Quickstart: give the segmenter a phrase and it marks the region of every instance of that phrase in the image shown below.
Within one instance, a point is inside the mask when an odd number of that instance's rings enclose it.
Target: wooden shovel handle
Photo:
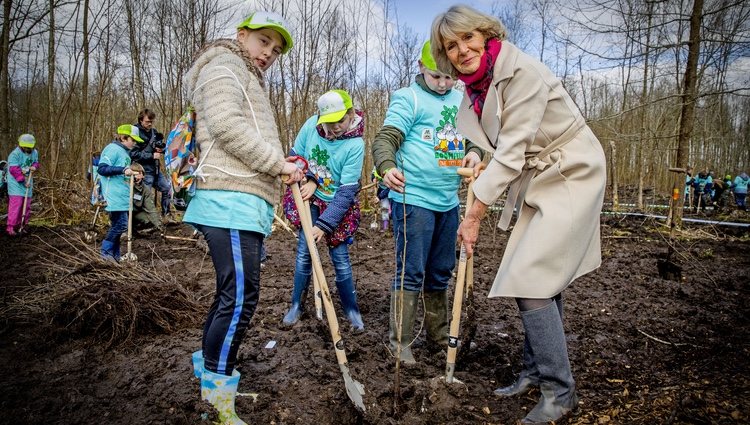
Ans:
[[[338,363],[345,366],[347,362],[343,341],[340,334],[336,315],[317,249],[312,233],[312,225],[308,211],[307,213],[300,213],[300,219],[313,266],[314,272],[318,276],[322,295],[322,299]],[[302,210],[305,206],[298,185],[295,183],[291,185],[292,192],[298,212]]]
[[[312,278],[313,282],[314,298],[314,302],[316,314],[316,318],[319,320],[323,320],[322,301],[322,297],[319,278],[317,272],[313,269]],[[303,213],[306,219],[304,220],[310,223],[312,229],[312,220],[309,200],[304,200],[304,209],[297,211],[300,213],[300,217],[301,221]]]
[[[133,210],[134,182],[135,178],[134,175],[130,175],[129,188],[129,202],[128,219],[127,242],[127,253],[130,255],[132,247],[132,232]]]
[[[453,380],[453,376],[459,340],[458,337],[460,328],[460,324],[462,305],[464,297],[464,290],[466,286],[467,264],[468,263],[465,245],[462,242],[461,246],[452,311],[452,318],[449,333],[449,345],[447,354],[446,375],[446,382],[451,383]],[[468,186],[466,206],[467,212],[474,202],[473,187],[473,179]],[[468,177],[473,176],[473,169],[462,168],[458,170],[459,175],[463,170],[472,170]],[[473,280],[473,261],[472,261],[470,273]]]

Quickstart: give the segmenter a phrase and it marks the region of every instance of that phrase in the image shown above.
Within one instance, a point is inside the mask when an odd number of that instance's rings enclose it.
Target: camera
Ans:
[[[164,135],[161,133],[157,132],[154,137],[152,144],[153,147],[160,152],[164,150],[166,146],[166,142],[164,139]]]

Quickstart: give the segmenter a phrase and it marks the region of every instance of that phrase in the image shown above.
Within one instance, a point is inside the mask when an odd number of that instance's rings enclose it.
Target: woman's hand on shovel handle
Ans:
[[[466,248],[467,258],[471,257],[473,253],[474,247],[478,239],[481,219],[484,215],[487,209],[487,205],[476,199],[458,228],[457,235],[457,240],[459,244],[463,243]]]

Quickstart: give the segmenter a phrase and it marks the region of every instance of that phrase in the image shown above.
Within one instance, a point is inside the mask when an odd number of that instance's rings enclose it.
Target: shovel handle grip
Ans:
[[[474,169],[472,168],[462,167],[464,168],[458,168],[456,171],[459,176],[469,178],[474,176]]]
[[[332,301],[315,242],[312,233],[312,225],[309,213],[309,208],[306,212],[302,212],[305,205],[300,192],[298,184],[292,183],[291,188],[297,209],[300,211],[300,219],[314,271],[314,275],[317,275],[330,332],[335,350],[338,363],[345,366],[348,363],[344,349],[344,345],[339,331],[339,327],[334,307]]]

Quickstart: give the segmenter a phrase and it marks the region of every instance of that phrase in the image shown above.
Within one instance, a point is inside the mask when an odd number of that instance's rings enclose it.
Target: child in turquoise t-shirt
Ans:
[[[109,214],[111,226],[101,245],[101,254],[103,258],[116,261],[120,261],[120,237],[127,230],[128,222],[128,214],[130,205],[129,176],[140,178],[141,174],[133,171],[130,167],[131,161],[128,151],[132,149],[136,142],[143,142],[139,135],[138,127],[128,124],[117,127],[117,138],[104,148],[101,154],[97,171],[100,179],[102,194],[106,201],[106,210]]]
[[[329,253],[336,272],[336,284],[344,311],[356,331],[363,331],[364,326],[357,302],[348,249],[359,225],[360,215],[357,197],[364,156],[364,121],[362,113],[354,110],[350,95],[345,90],[330,90],[318,99],[319,114],[309,118],[298,132],[291,154],[304,157],[308,164],[307,181],[300,189],[303,199],[311,201],[311,215],[313,223],[313,236],[317,242],[325,238],[329,249]],[[304,233],[300,230],[297,252],[291,308],[283,319],[283,325],[290,326],[295,324],[301,316],[312,271],[311,260]],[[291,222],[300,227],[299,216],[288,189],[284,202],[285,211]]]
[[[8,235],[15,236],[19,232],[26,233],[25,226],[30,219],[31,202],[33,191],[33,172],[39,168],[39,154],[35,148],[36,138],[30,134],[22,134],[18,140],[18,146],[11,153],[8,158],[6,183],[9,197],[8,212],[6,231]]]
[[[430,41],[423,45],[419,68],[420,72],[410,86],[398,90],[392,94],[383,126],[373,142],[373,157],[377,172],[389,190],[396,255],[397,260],[395,276],[391,286],[390,345],[394,353],[401,344],[400,360],[405,364],[415,364],[410,347],[420,291],[424,298],[425,324],[429,340],[446,349],[448,344],[447,289],[456,260],[455,256],[456,234],[459,223],[459,209],[458,190],[461,178],[456,174],[457,167],[474,167],[480,163],[481,150],[469,144],[456,127],[455,120],[463,94],[453,89],[454,81],[451,76],[439,72],[430,51]],[[395,310],[402,312],[399,341]],[[396,308],[396,303],[403,295],[403,308]]]

